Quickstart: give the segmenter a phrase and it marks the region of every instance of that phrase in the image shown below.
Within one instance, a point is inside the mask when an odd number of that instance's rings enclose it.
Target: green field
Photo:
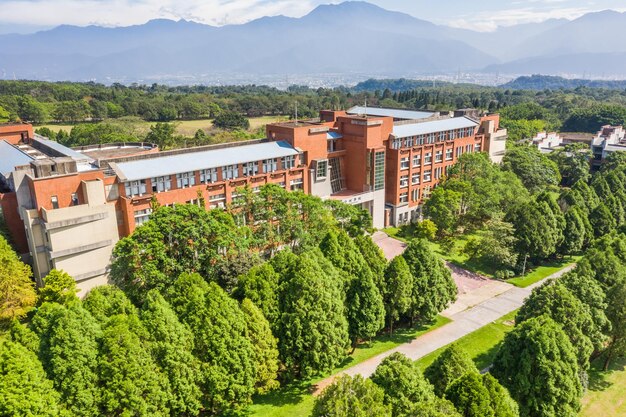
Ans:
[[[202,120],[194,120],[176,121],[170,122],[176,125],[176,132],[177,134],[189,137],[193,136],[198,129],[202,129],[207,131],[213,128],[213,121],[209,119],[204,119]],[[253,131],[268,124],[287,120],[287,118],[283,116],[262,116],[264,117],[249,118],[250,126],[250,130]],[[54,131],[65,130],[68,134],[74,125],[64,124],[43,124],[45,125],[35,126],[35,128],[46,127]],[[157,122],[151,122],[145,121],[140,123],[141,133],[147,133],[150,126]]]
[[[507,280],[507,282],[518,287],[524,288],[533,284],[565,268],[577,262],[581,259],[581,256],[574,256],[562,260],[550,262],[536,268],[522,277],[515,277]]]
[[[475,363],[479,370],[483,370],[491,365],[499,347],[506,334],[512,330],[514,326],[514,319],[517,311],[514,311],[487,325],[467,335],[455,342],[459,346],[466,350]],[[417,362],[422,370],[429,366],[447,347],[443,347],[418,360]]]
[[[414,339],[428,332],[447,324],[450,320],[439,315],[433,325],[409,329],[398,329],[393,336],[382,335],[374,339],[371,343],[362,345],[337,368],[328,375],[286,386],[276,391],[260,396],[256,396],[253,400],[253,404],[249,409],[247,415],[251,417],[275,417],[308,416],[313,408],[314,400],[312,393],[315,384],[328,376],[333,375],[364,361]]]
[[[593,363],[589,372],[589,387],[582,401],[582,409],[579,415],[582,417],[621,417],[626,416],[626,358],[615,359],[607,372],[602,371],[603,362],[603,358],[601,358]]]

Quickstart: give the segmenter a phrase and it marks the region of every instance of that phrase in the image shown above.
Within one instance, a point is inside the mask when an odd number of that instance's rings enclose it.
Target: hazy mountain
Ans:
[[[365,73],[395,75],[424,72],[440,72],[459,69],[478,69],[486,64],[498,62],[495,58],[455,38],[448,28],[417,19],[406,14],[388,11],[364,2],[348,2],[337,5],[323,5],[301,18],[267,17],[244,24],[215,27],[184,21],[154,20],[142,25],[116,28],[63,26],[29,35],[0,35],[0,74],[7,78],[15,74],[17,78],[123,80],[156,79],[168,76],[207,76],[229,73],[253,74],[278,74]]]
[[[575,89],[579,87],[601,88],[610,89],[622,90],[626,89],[626,80],[599,80],[577,79],[568,79],[556,76],[534,75],[530,76],[523,76],[502,85],[500,87],[509,89],[522,90],[567,89]]]
[[[234,79],[253,83],[260,76],[274,75],[278,78],[289,76],[314,76],[338,74],[348,79],[356,74],[380,77],[414,77],[423,74],[448,74],[485,71],[515,74],[567,74],[589,72],[612,74],[626,73],[626,44],[622,39],[622,28],[626,26],[626,14],[609,11],[589,14],[573,21],[553,20],[498,29],[494,32],[482,33],[436,25],[403,13],[388,11],[365,2],[346,2],[338,5],[322,5],[300,19],[281,16],[261,18],[245,24],[217,27],[186,21],[154,20],[142,25],[115,28],[63,26],[32,34],[0,35],[0,78],[21,78],[55,80],[94,80],[105,82],[184,80],[188,82],[214,82],[218,79]]]

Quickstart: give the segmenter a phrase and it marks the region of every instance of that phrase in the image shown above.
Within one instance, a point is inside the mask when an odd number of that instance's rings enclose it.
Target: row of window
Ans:
[[[461,146],[456,148],[456,154],[457,158],[464,153],[475,152],[481,152],[481,143],[474,144],[476,145],[469,144],[464,147]],[[409,169],[410,165],[410,156],[400,158],[400,169],[402,170]],[[415,154],[412,158],[412,167],[421,167],[422,154]],[[435,152],[434,162],[439,163],[443,162],[444,155],[442,149]],[[424,165],[430,165],[433,161],[433,156],[432,152],[426,152],[424,155]],[[453,158],[453,148],[449,148],[445,150],[445,160],[450,162]]]
[[[221,167],[222,175],[222,180],[230,180],[238,178],[254,176],[259,173],[259,164],[255,162],[251,162],[242,164],[241,173],[238,165],[229,165]],[[153,193],[169,191],[172,189],[171,176],[152,177],[150,180]],[[129,197],[146,194],[146,180],[138,180],[125,183],[126,196]],[[178,189],[191,187],[196,185],[196,177],[195,172],[176,173],[176,180]],[[205,184],[210,183],[214,183],[218,181],[218,168],[200,170],[200,183]],[[270,173],[278,170],[278,158],[262,160],[262,173]],[[281,157],[282,169],[291,169],[295,167],[296,163],[296,156]]]
[[[474,127],[456,129],[447,131],[437,132],[401,138],[396,138],[391,141],[391,149],[398,149],[405,147],[420,146],[426,144],[431,144],[450,140],[454,140],[458,138],[464,138],[473,136],[475,131]]]
[[[57,195],[53,195],[52,197],[51,195],[51,201],[52,209],[58,209],[59,207],[59,202],[58,197]],[[76,193],[71,193],[71,205],[74,206],[79,205],[79,201],[78,194]]]
[[[441,177],[443,172],[443,167],[438,167],[434,169],[434,171],[430,169],[424,170],[423,174],[417,172],[412,174],[410,180],[411,185],[419,185],[421,181],[426,182],[430,182],[434,174],[434,179],[438,181]],[[409,175],[402,175],[400,178],[400,188],[407,188],[409,185]],[[449,165],[446,169],[446,173],[449,171]]]
[[[416,188],[411,191],[411,202],[418,202],[420,199],[420,189]],[[409,191],[400,194],[399,199],[400,203],[409,203]],[[431,186],[426,186],[422,192],[421,198],[426,199],[430,197],[431,191]]]

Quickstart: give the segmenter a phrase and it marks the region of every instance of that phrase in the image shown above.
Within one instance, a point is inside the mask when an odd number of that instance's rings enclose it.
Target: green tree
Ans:
[[[452,382],[445,392],[445,396],[453,403],[458,411],[465,417],[496,417],[495,413],[491,405],[491,400],[489,392],[483,383],[482,378],[477,372],[469,372]]]
[[[245,314],[241,310],[237,302],[214,282],[207,283],[197,274],[182,274],[168,291],[169,301],[179,317],[191,330],[195,337],[194,354],[202,361],[204,402],[206,409],[211,413],[219,415],[229,409],[237,409],[248,405],[253,392],[257,373],[254,348],[249,340]]]
[[[58,404],[59,394],[54,390],[52,382],[46,378],[45,372],[35,353],[15,342],[5,340],[0,342],[0,416],[40,416],[45,417],[59,416],[60,412]]]
[[[435,394],[442,397],[450,385],[457,379],[469,372],[478,373],[478,370],[468,354],[456,344],[453,344],[441,353],[432,364],[424,370],[424,375],[430,382],[433,385]]]
[[[0,326],[10,321],[15,318],[23,317],[35,304],[36,300],[36,294],[33,281],[31,279],[31,271],[29,266],[20,261],[17,255],[10,246],[4,237],[0,235],[0,270]]]
[[[352,377],[346,375],[338,378],[333,384],[326,388],[316,400],[311,417],[367,417],[371,416],[384,417],[392,417],[391,408],[383,403],[384,395],[383,390],[376,385],[370,380],[364,379],[359,375]]]
[[[511,223],[516,231],[517,245],[517,250],[520,255],[526,256],[527,255],[534,259],[543,259],[553,255],[556,251],[559,236],[555,227],[555,220],[549,211],[548,205],[533,201],[514,207],[507,215],[505,220]]]
[[[512,224],[496,218],[486,222],[485,231],[479,239],[472,240],[468,240],[464,250],[470,258],[483,264],[491,266],[497,271],[513,269],[517,263],[518,255],[516,251],[516,246],[517,240],[515,236],[515,230]]]
[[[40,103],[27,95],[21,96],[18,101],[19,107],[17,112],[21,120],[24,121],[36,123],[41,123],[45,122],[48,118],[48,114],[44,106]]]
[[[372,273],[374,281],[379,289],[383,291],[384,279],[384,275],[387,264],[387,261],[381,249],[373,241],[371,237],[367,235],[362,235],[355,238],[354,242],[369,268]]]
[[[461,211],[462,193],[448,189],[444,187],[438,187],[433,190],[430,197],[424,204],[424,213],[430,220],[434,222],[440,234],[453,234],[457,230],[459,218]]]
[[[148,142],[153,143],[163,150],[174,146],[174,141],[175,125],[170,123],[160,123],[160,122],[150,126],[150,130],[146,136],[145,140]]]
[[[583,219],[584,214],[579,207],[573,207],[565,213],[565,227],[563,231],[564,238],[559,248],[559,252],[563,254],[576,254],[582,250],[587,240],[585,223]]]
[[[97,363],[97,370],[102,382],[101,395],[101,405],[103,414],[112,415],[157,416],[169,416],[168,404],[171,395],[167,378],[161,372],[138,336],[132,330],[133,325],[130,321],[128,316],[119,315],[111,318],[104,328],[101,340],[100,354]]]
[[[52,269],[44,279],[44,287],[40,288],[38,292],[38,299],[37,304],[40,305],[46,302],[56,302],[62,304],[68,304],[78,300],[77,293],[76,283],[73,278],[63,271]]]
[[[248,299],[244,299],[241,304],[241,308],[245,316],[246,323],[248,330],[248,336],[252,344],[254,352],[254,358],[256,365],[256,393],[262,394],[272,390],[278,388],[277,374],[279,367],[279,354],[277,346],[278,341],[271,332],[270,325],[259,308],[253,302]]]
[[[617,223],[614,216],[606,205],[601,202],[590,214],[589,219],[591,224],[593,228],[595,237],[600,237],[604,235],[608,234],[612,231],[617,227]]]
[[[349,334],[353,342],[355,347],[359,339],[364,339],[373,337],[384,327],[385,321],[385,308],[381,294],[374,282],[369,269],[363,268],[362,273],[353,277],[349,284],[346,294],[346,313],[348,321]]]
[[[419,415],[414,412],[418,405],[425,403],[429,403],[435,400],[433,389],[429,382],[425,379],[420,370],[418,365],[410,360],[405,356],[399,353],[395,353],[384,359],[371,377],[372,381],[383,390],[385,394],[384,403],[391,406],[392,410],[392,416],[397,417]]]
[[[157,290],[152,290],[147,295],[140,314],[142,323],[149,337],[146,344],[146,348],[151,354],[153,359],[168,379],[171,393],[168,405],[173,415],[197,415],[201,407],[200,399],[202,394],[199,385],[202,378],[199,361],[193,355],[194,342],[192,333],[186,326],[182,324],[169,304]]]
[[[556,186],[560,184],[561,179],[557,164],[539,151],[535,146],[516,146],[507,150],[502,163],[503,169],[513,172],[517,175],[528,190],[533,193],[541,191],[550,186]]]
[[[10,119],[10,114],[6,109],[1,106],[0,107],[0,123],[5,123],[9,121]]]
[[[280,314],[276,331],[279,342],[279,350],[282,361],[293,377],[308,378],[319,373],[332,370],[345,358],[349,344],[348,329],[342,295],[338,283],[333,281],[323,270],[316,256],[305,252],[282,276],[282,282],[279,289],[279,306]]]
[[[247,298],[255,304],[262,312],[271,325],[274,326],[279,317],[278,300],[278,288],[280,276],[275,271],[270,262],[253,267],[245,274],[239,277],[238,286],[233,293],[234,297],[241,301]]]
[[[626,165],[626,154],[622,152],[610,152],[604,160],[601,169],[603,172],[607,172],[612,171],[616,169],[623,169]]]
[[[574,417],[579,413],[582,388],[579,376],[579,369],[574,348],[563,330],[550,318],[543,316],[527,320],[506,335],[502,346],[495,357],[492,373],[509,391],[518,404],[521,416]]]
[[[531,318],[546,315],[562,326],[577,353],[578,362],[580,370],[586,370],[589,365],[589,359],[594,349],[593,340],[602,339],[601,330],[595,327],[589,308],[585,305],[566,288],[555,281],[548,281],[533,291],[516,315],[516,323],[522,323]]]
[[[417,417],[461,417],[461,414],[458,413],[454,405],[450,401],[438,397],[434,397],[434,399],[427,403],[421,403],[416,405],[415,410],[413,415]]]
[[[100,326],[96,319],[77,302],[67,307],[46,303],[41,306],[33,319],[33,327],[38,334],[41,342],[39,355],[50,379],[53,381],[54,387],[60,395],[60,401],[72,415],[81,416],[90,416],[99,414],[99,404],[100,398],[99,379],[96,367],[99,354],[99,346],[98,342],[101,334]]]
[[[417,238],[424,239],[431,241],[435,239],[437,232],[437,226],[430,220],[426,219],[417,223],[415,226],[415,235]]]
[[[411,319],[415,318],[425,322],[431,321],[452,302],[456,299],[457,289],[450,272],[436,255],[432,251],[425,240],[413,240],[408,246],[406,250],[402,255],[407,263],[413,277],[412,303],[409,315]]]
[[[608,370],[611,360],[617,356],[626,354],[626,303],[623,301],[626,300],[626,281],[622,281],[611,288],[607,296],[608,305],[607,310],[607,316],[611,323],[611,329],[609,333],[609,342],[605,358],[604,369]]]
[[[402,256],[396,256],[388,265],[385,271],[385,284],[384,303],[389,323],[389,332],[393,335],[393,323],[399,319],[401,315],[406,313],[411,306],[413,285],[413,276],[405,260]]]
[[[590,175],[590,170],[589,161],[591,154],[588,144],[570,144],[554,151],[549,156],[557,165],[562,176],[564,185],[570,186],[580,181],[585,181],[589,179]]]
[[[496,417],[519,417],[519,408],[516,402],[512,398],[508,390],[501,385],[491,374],[487,373],[482,376],[482,382],[489,393],[491,405],[492,408]]]
[[[213,124],[214,126],[222,129],[231,130],[239,129],[246,130],[250,128],[250,124],[247,118],[238,112],[225,110],[221,112],[214,120]]]
[[[95,287],[89,292],[83,301],[83,307],[91,313],[100,323],[104,323],[111,317],[117,315],[127,315],[131,316],[137,314],[137,310],[125,294],[119,288],[109,285]]]

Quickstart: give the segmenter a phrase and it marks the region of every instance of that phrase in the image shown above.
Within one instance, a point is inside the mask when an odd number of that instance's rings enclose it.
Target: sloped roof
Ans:
[[[393,131],[393,135],[398,138],[402,138],[407,137],[425,134],[445,131],[464,128],[476,127],[479,123],[467,117],[457,117],[455,118],[451,118],[426,122],[394,126]]]
[[[3,140],[0,140],[0,175],[7,177],[10,173],[14,171],[16,166],[27,165],[34,159],[16,147]]]
[[[423,111],[419,111],[396,109],[383,108],[356,106],[346,111],[349,114],[364,114],[372,116],[387,117],[392,117],[396,119],[412,120],[428,118],[433,116],[434,112]]]

